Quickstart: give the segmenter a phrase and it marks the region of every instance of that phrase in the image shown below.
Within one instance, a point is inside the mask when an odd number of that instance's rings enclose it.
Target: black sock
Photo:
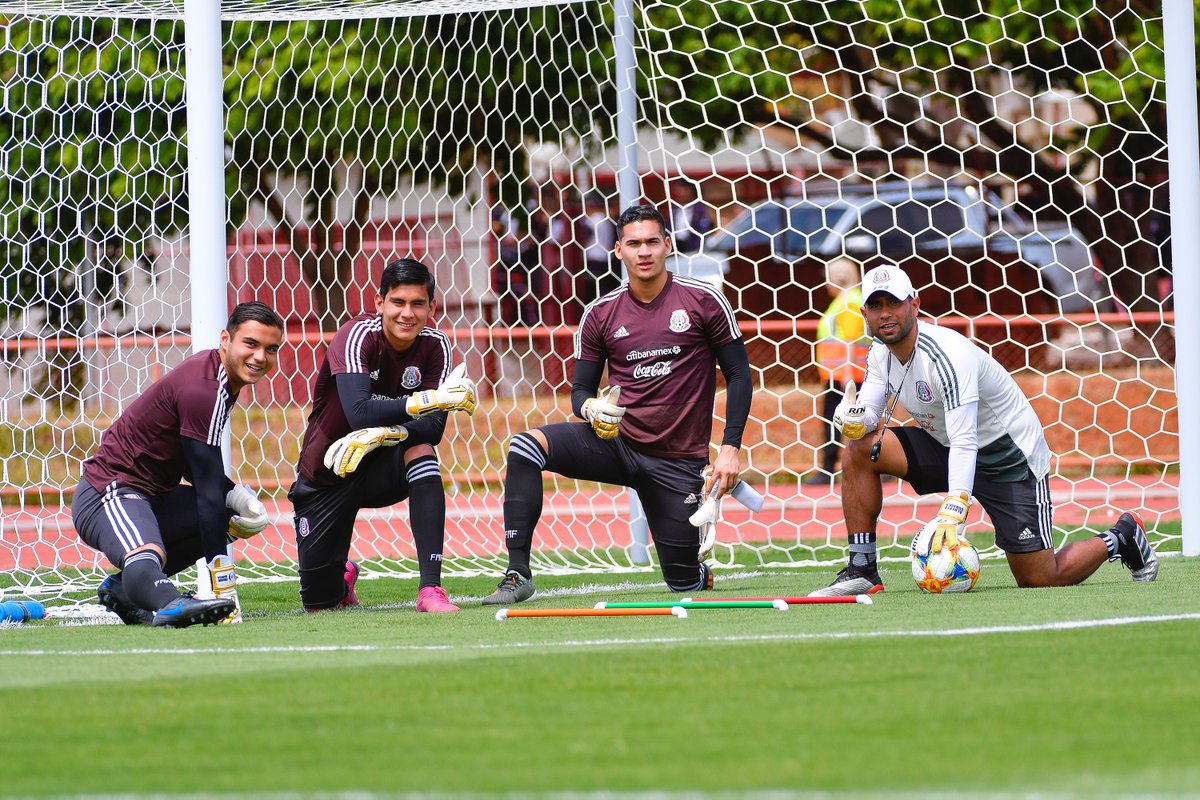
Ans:
[[[537,441],[526,433],[515,435],[510,442],[505,482],[503,509],[505,542],[509,553],[509,570],[513,570],[528,578],[532,577],[530,559],[533,531],[540,519],[543,503],[542,471],[546,462],[546,454]]]
[[[406,477],[409,487],[409,509],[410,523],[419,566],[420,578],[419,588],[440,585],[446,512],[445,493],[436,456],[422,456],[407,464]]]
[[[144,609],[155,611],[162,609],[180,597],[179,591],[163,571],[159,556],[151,551],[140,551],[125,558],[122,575],[122,584],[126,594],[133,603]]]
[[[867,571],[873,571],[877,569],[877,538],[874,532],[851,533],[848,538],[849,544],[849,563],[851,567]]]

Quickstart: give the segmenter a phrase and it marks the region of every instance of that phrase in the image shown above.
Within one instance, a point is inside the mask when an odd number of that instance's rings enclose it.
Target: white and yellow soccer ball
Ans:
[[[970,591],[977,582],[981,571],[979,554],[975,547],[960,534],[956,545],[943,547],[939,552],[920,552],[916,549],[917,539],[914,539],[914,546],[911,556],[911,567],[914,580],[922,591],[928,593],[960,593]]]

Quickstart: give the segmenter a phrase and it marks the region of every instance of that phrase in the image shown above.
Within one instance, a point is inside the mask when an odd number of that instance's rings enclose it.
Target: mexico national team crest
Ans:
[[[919,400],[924,403],[930,403],[933,399],[933,393],[928,383],[922,380],[918,380],[915,385],[916,394]]]
[[[419,368],[415,366],[409,366],[405,368],[402,377],[402,386],[407,389],[415,389],[421,385],[422,376]]]
[[[672,312],[669,323],[670,330],[677,333],[681,333],[689,329],[691,324],[689,314],[683,309],[677,309]]]

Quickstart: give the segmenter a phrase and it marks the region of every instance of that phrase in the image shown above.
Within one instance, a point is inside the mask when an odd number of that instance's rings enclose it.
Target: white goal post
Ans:
[[[905,4],[699,0],[533,2],[336,0],[0,1],[0,227],[4,333],[0,594],[87,604],[109,564],[73,537],[69,504],[82,465],[115,415],[191,350],[214,346],[232,303],[257,298],[278,309],[289,325],[277,376],[244,396],[231,421],[230,469],[267,498],[273,525],[237,550],[241,580],[294,580],[294,534],[287,499],[315,372],[336,325],[370,305],[381,265],[410,254],[430,264],[439,280],[439,321],[486,392],[480,414],[452,421],[439,452],[448,486],[447,576],[493,572],[504,564],[500,498],[506,439],[525,428],[570,418],[571,336],[585,302],[617,277],[610,259],[596,257],[597,221],[636,200],[657,205],[667,216],[694,203],[711,226],[670,266],[719,284],[737,312],[751,357],[756,394],[743,455],[745,478],[768,496],[758,516],[732,508],[718,535],[717,564],[774,568],[844,560],[845,539],[813,348],[825,294],[823,264],[844,256],[864,266],[896,260],[912,272],[930,318],[973,335],[1012,371],[1040,414],[1053,450],[1056,544],[1106,525],[1126,507],[1143,513],[1157,549],[1200,555],[1200,427],[1200,376],[1176,344],[1196,341],[1200,320],[1174,313],[1200,297],[1200,276],[1170,268],[1200,255],[1200,226],[1187,224],[1200,201],[1192,2],[1130,3],[1121,11],[1078,0],[1037,18],[995,1],[960,19],[930,0]],[[620,571],[646,568],[624,492],[548,477],[545,519],[535,535],[535,571]],[[415,575],[405,506],[361,514],[354,549],[369,575]],[[930,503],[890,484],[879,531],[883,558],[900,559]],[[724,397],[719,392],[713,438],[720,439]]]
[[[1194,33],[1196,22],[1195,4],[1183,0],[1165,0],[1163,4],[1166,65],[1166,87],[1170,174],[1175,176],[1171,183],[1170,205],[1172,209],[1200,208],[1200,137],[1197,132],[1197,96],[1191,87],[1195,79],[1197,63]],[[1183,521],[1182,552],[1188,556],[1200,555],[1200,469],[1200,422],[1188,411],[1200,405],[1200,370],[1195,363],[1183,358],[1176,364],[1176,383],[1178,390],[1180,449],[1180,503]],[[1187,263],[1200,254],[1200,227],[1192,224],[1173,227],[1171,249],[1176,263]],[[1177,303],[1181,300],[1185,309],[1191,300],[1200,298],[1200,276],[1193,272],[1175,283]],[[1175,337],[1177,342],[1200,341],[1200,319],[1185,314],[1176,323]]]

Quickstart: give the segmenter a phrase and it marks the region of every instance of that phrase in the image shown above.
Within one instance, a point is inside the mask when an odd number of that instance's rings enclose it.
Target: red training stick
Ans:
[[[869,596],[865,594],[851,596],[815,597],[802,596],[796,597],[707,597],[685,598],[684,602],[696,603],[715,602],[765,601],[784,600],[788,605],[807,604],[857,604],[870,605],[874,603]]]
[[[631,609],[605,609],[583,608],[576,609],[550,608],[523,608],[501,609],[496,612],[496,619],[500,621],[510,618],[519,617],[531,618],[540,617],[607,617],[630,616],[674,616],[683,618],[687,616],[687,611],[679,606],[669,608]]]

